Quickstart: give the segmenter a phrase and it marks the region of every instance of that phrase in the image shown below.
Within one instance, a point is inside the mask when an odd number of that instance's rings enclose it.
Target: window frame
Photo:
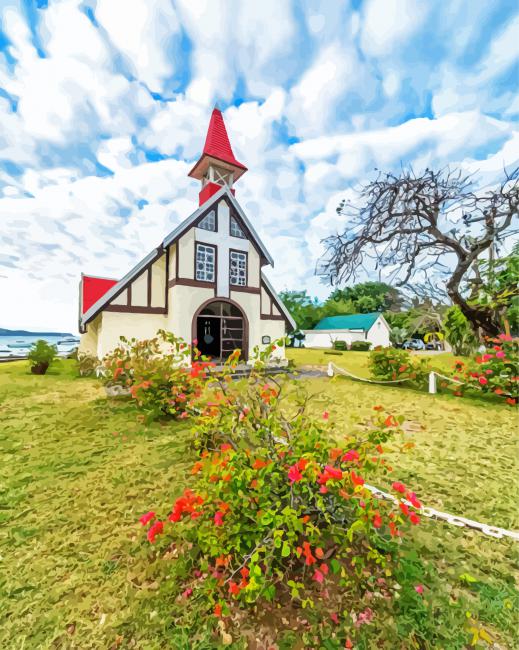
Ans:
[[[237,238],[247,240],[248,238],[241,223],[239,221],[233,214],[230,214],[229,221],[229,236]],[[232,234],[232,225],[233,219],[237,226],[240,230],[242,234],[241,236]]]
[[[229,286],[231,290],[237,288],[239,289],[248,287],[248,252],[246,251],[231,248],[229,251]],[[237,253],[245,257],[245,284],[236,284],[232,282],[232,278],[231,259],[233,253]]]
[[[213,244],[206,243],[201,241],[195,241],[194,268],[194,280],[197,282],[206,284],[215,285],[217,276],[217,246]],[[213,250],[214,262],[213,279],[211,280],[204,279],[204,280],[198,278],[197,275],[198,271],[197,267],[198,259],[198,246],[203,246],[209,248]]]
[[[204,213],[198,220],[196,224],[196,227],[207,232],[218,232],[218,212],[216,208],[211,208]],[[207,216],[208,217],[211,212],[214,212],[214,229],[212,230],[207,229],[200,226],[200,222],[201,224]]]

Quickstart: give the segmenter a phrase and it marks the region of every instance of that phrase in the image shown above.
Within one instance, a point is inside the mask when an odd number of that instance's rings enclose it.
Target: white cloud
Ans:
[[[124,56],[126,62],[133,74],[153,91],[160,92],[172,90],[164,87],[164,81],[173,74],[174,70],[181,65],[181,61],[174,61],[168,51],[168,43],[180,35],[180,25],[172,4],[167,0],[154,0],[153,4],[146,0],[97,0],[95,14],[97,19],[106,31],[111,41]]]
[[[369,0],[365,5],[361,39],[363,50],[373,56],[383,56],[391,53],[418,31],[423,24],[428,12],[428,6],[426,2],[417,2],[413,0]]]

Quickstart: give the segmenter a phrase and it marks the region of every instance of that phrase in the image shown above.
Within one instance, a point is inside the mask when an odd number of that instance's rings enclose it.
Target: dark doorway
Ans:
[[[241,309],[231,302],[221,301],[213,301],[203,307],[195,317],[193,331],[196,332],[197,347],[203,355],[209,356],[216,361],[225,361],[235,349],[240,349],[242,358],[247,359],[247,326],[245,317]]]

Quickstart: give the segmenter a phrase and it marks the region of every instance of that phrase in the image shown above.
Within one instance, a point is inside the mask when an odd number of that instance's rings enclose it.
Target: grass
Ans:
[[[0,365],[0,477],[0,647],[5,648],[184,648],[217,648],[217,644],[195,617],[185,629],[171,625],[172,604],[162,597],[169,567],[156,559],[143,541],[137,518],[151,506],[169,504],[181,489],[185,471],[192,461],[189,430],[184,423],[141,425],[129,401],[108,401],[96,380],[76,378],[72,361],[62,361],[44,377],[28,375],[26,361]],[[514,447],[516,427],[515,412],[500,403],[442,395],[432,396],[407,389],[362,384],[340,377],[333,380],[314,378],[306,380],[317,412],[326,409],[335,423],[332,436],[363,424],[376,403],[406,418],[406,437],[415,443],[415,449],[394,458],[395,477],[411,483],[426,505],[508,528],[517,528],[517,459]],[[514,648],[513,576],[515,572],[513,543],[427,520],[414,531],[413,543],[425,559],[433,561],[453,599],[465,592],[473,603],[471,610],[503,647]],[[290,350],[290,355],[300,364],[322,365],[330,359],[354,372],[366,370],[366,353],[346,353],[341,357],[330,357],[317,350]]]

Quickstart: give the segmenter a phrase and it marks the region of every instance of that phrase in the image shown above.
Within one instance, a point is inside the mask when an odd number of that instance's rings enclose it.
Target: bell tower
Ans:
[[[202,187],[199,193],[199,205],[201,205],[224,186],[229,187],[234,195],[233,184],[247,171],[247,167],[236,159],[232,150],[221,111],[215,107],[212,112],[206,137],[204,148],[201,156],[188,175],[201,181]]]

